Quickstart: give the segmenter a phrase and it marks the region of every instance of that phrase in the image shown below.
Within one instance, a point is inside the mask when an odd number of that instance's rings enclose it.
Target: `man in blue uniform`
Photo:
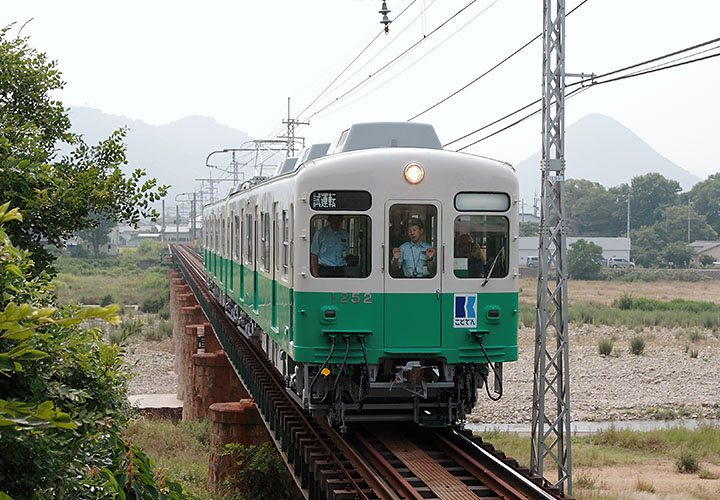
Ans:
[[[404,277],[434,277],[436,270],[435,249],[425,242],[420,241],[424,233],[424,226],[422,221],[416,218],[411,218],[408,222],[408,234],[410,241],[404,243],[398,248],[393,248],[392,253],[391,267],[395,270],[402,269]]]
[[[344,267],[346,263],[345,257],[349,254],[349,239],[347,231],[341,227],[343,215],[330,215],[328,218],[328,224],[314,234],[310,247],[311,259],[311,272],[314,277],[344,277]]]

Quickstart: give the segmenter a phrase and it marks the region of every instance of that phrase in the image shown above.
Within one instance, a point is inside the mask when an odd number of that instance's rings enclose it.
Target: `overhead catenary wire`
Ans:
[[[431,54],[456,35],[470,24],[481,15],[488,11],[488,10],[500,0],[494,0],[474,17],[433,48],[424,54],[384,82],[380,83],[360,96],[341,107],[324,114],[318,115],[317,119],[323,118],[333,113],[343,109],[363,99],[373,92],[375,92],[389,83],[395,78],[415,65]],[[406,121],[411,121],[411,119]]]
[[[510,54],[480,75],[439,101],[408,119],[407,121],[411,121],[419,117],[447,101],[468,88],[504,64],[517,55],[534,42],[542,37],[542,32],[534,37]],[[584,0],[566,14],[566,17],[573,13],[590,0]]]
[[[574,90],[566,95],[566,99],[574,96],[583,91],[595,86],[614,82],[658,72],[718,57],[720,53],[695,58],[678,62],[672,62],[651,68],[608,79],[603,79],[609,76],[614,75],[674,56],[719,42],[720,38],[716,38],[711,40],[660,56],[582,80],[566,85],[566,88],[580,85],[581,87]],[[443,145],[444,148],[489,128],[541,102],[541,98],[532,102],[485,125],[451,141]],[[539,108],[524,116],[510,124],[496,131],[466,145],[455,151],[461,151],[511,128],[539,113],[543,109]],[[714,47],[701,52],[705,53],[720,47]],[[688,56],[693,58],[698,53]]]
[[[333,100],[306,118],[308,120],[336,104],[369,82],[373,78],[378,76],[418,47],[421,44],[444,27],[478,0],[470,0],[468,3],[435,28],[429,33],[417,41],[398,55],[386,63],[373,73],[369,74],[367,77]]]
[[[360,58],[381,35],[385,34],[384,29],[381,29],[371,41],[354,57],[350,63],[346,65],[344,69],[312,100],[304,109],[297,114],[298,118],[316,103],[319,99],[323,97],[333,84]],[[395,17],[394,21],[400,18],[417,0],[412,0],[408,6],[404,9]]]

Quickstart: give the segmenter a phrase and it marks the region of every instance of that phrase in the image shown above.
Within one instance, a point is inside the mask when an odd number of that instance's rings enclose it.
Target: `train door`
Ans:
[[[438,348],[441,344],[441,304],[442,244],[440,237],[441,205],[435,201],[388,201],[385,207],[385,236],[384,311],[385,322],[384,331],[386,348],[403,349],[406,353],[418,348]]]
[[[272,251],[270,265],[272,278],[271,285],[272,304],[271,319],[271,326],[276,329],[278,325],[277,296],[277,285],[279,265],[278,250],[279,239],[278,228],[278,221],[279,217],[278,210],[278,204],[277,202],[273,204],[272,218],[271,243]]]
[[[260,253],[258,246],[259,239],[258,235],[259,227],[259,216],[258,207],[255,205],[254,222],[254,232],[253,230],[254,238],[252,243],[253,245],[255,257],[253,261],[253,310],[257,313],[259,309],[258,290],[258,262]]]

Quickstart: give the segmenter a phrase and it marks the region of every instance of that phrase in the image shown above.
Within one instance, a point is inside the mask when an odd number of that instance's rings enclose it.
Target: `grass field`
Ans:
[[[707,500],[720,498],[720,426],[708,424],[693,430],[678,428],[648,432],[610,430],[589,436],[573,436],[571,441],[573,461],[574,497],[581,500]],[[494,431],[482,434],[483,439],[517,460],[523,465],[529,466],[530,438],[513,434]],[[548,463],[546,477],[556,477],[552,464]]]

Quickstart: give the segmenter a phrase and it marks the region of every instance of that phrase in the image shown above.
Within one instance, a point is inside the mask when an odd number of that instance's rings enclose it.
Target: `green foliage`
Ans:
[[[112,304],[114,301],[112,295],[108,294],[107,294],[101,298],[99,302],[100,307],[101,306],[106,306]]]
[[[87,320],[100,319],[114,324],[118,323],[117,306],[99,307],[64,306],[55,303],[46,273],[33,273],[33,262],[27,252],[14,247],[4,228],[5,223],[17,223],[23,218],[6,204],[0,207],[0,364],[0,485],[3,495],[19,500],[51,499],[148,498],[172,500],[181,498],[181,488],[154,475],[151,462],[141,451],[119,437],[119,429],[126,423],[131,410],[127,398],[127,384],[130,374],[120,346],[103,344],[100,330],[82,326]]]
[[[526,237],[539,236],[539,224],[536,222],[520,222],[519,225],[520,237]]]
[[[720,328],[720,316],[715,309],[702,310],[696,313],[688,313],[693,309],[693,305],[686,308],[659,307],[655,309],[629,308],[619,308],[616,302],[610,307],[586,303],[578,303],[570,305],[568,316],[570,322],[577,324],[585,324],[619,326],[624,326],[635,329],[641,329],[645,327],[677,327],[688,328],[692,327],[711,328]],[[665,306],[676,301],[665,302],[657,301]],[[648,300],[652,303],[651,299],[638,299],[640,302]],[[688,301],[695,305],[695,301]],[[523,308],[521,305],[521,317]]]
[[[632,222],[635,227],[649,226],[661,220],[663,216],[663,209],[678,203],[678,194],[681,190],[680,184],[676,181],[668,179],[658,173],[650,173],[640,176],[634,177],[631,182],[631,206]]]
[[[645,339],[641,336],[636,336],[631,339],[630,346],[630,352],[635,355],[640,355],[644,352],[645,346]]]
[[[612,306],[619,309],[624,310],[663,311],[680,311],[692,314],[698,314],[706,312],[712,312],[720,315],[720,304],[706,301],[694,301],[682,299],[674,299],[670,301],[664,301],[641,297],[633,297],[631,294],[625,293],[613,301]]]
[[[169,299],[164,296],[156,296],[144,299],[140,307],[140,311],[148,313],[157,313],[165,305],[166,305]]]
[[[613,346],[613,342],[609,339],[600,339],[599,343],[598,344],[598,350],[600,355],[607,356],[611,354]]]
[[[689,198],[693,203],[693,209],[700,215],[705,217],[708,224],[718,233],[720,233],[720,211],[717,204],[720,199],[720,173],[715,173],[705,180],[694,185],[689,194]]]
[[[567,254],[568,266],[568,271],[571,278],[576,279],[587,279],[591,280],[599,278],[602,264],[602,247],[594,243],[581,239],[570,246]]]
[[[586,180],[568,179],[565,184],[565,201],[569,230],[572,235],[583,236],[618,236],[626,230],[626,203],[627,195],[616,190],[608,190],[600,184]]]
[[[688,267],[689,263],[694,251],[691,247],[682,242],[671,242],[665,247],[661,253],[662,257],[666,263],[672,263],[676,267]]]
[[[3,69],[0,81],[0,171],[0,191],[5,199],[24,213],[23,221],[8,230],[15,244],[33,253],[37,273],[51,269],[53,255],[44,249],[44,240],[57,247],[78,230],[96,228],[99,222],[93,214],[104,214],[107,219],[137,223],[142,217],[159,216],[150,205],[166,194],[166,186],[157,186],[156,179],[146,179],[144,170],[137,169],[126,175],[121,168],[126,164],[124,138],[126,130],[117,130],[107,139],[94,146],[87,146],[80,136],[71,133],[67,112],[60,102],[51,98],[64,84],[54,62],[48,60],[46,55],[29,46],[27,38],[10,37],[11,25],[0,30],[0,65]],[[56,158],[56,145],[60,140],[75,148],[66,157]]]
[[[697,454],[691,450],[685,449],[681,450],[675,463],[677,471],[681,473],[693,473],[699,471],[699,465],[698,461]]]
[[[714,262],[714,258],[710,255],[706,254],[702,254],[699,259],[699,263],[704,267],[708,267],[712,266]]]
[[[237,456],[240,471],[235,481],[229,485],[240,493],[242,499],[265,500],[273,500],[277,498],[291,499],[296,497],[294,483],[274,446],[270,441],[258,446],[252,445],[247,447],[239,444],[230,444],[226,445],[227,452]]]

